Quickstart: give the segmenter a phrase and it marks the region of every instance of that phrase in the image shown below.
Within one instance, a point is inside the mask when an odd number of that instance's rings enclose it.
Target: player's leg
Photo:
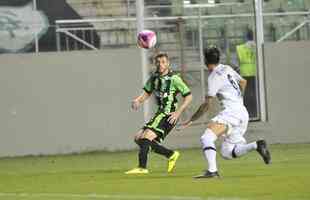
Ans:
[[[243,143],[237,144],[235,145],[232,151],[232,156],[233,158],[237,158],[242,156],[252,151],[257,149],[257,145],[256,142],[251,142],[253,143],[241,144]]]
[[[219,177],[216,160],[216,150],[215,141],[216,141],[218,137],[227,132],[228,128],[229,128],[227,124],[223,123],[216,122],[212,122],[207,125],[207,128],[204,133],[201,137],[201,141],[204,155],[207,161],[208,165],[208,169],[204,174],[193,177],[196,178],[206,178]]]
[[[271,162],[271,155],[268,149],[267,144],[265,140],[258,140],[258,141],[246,144],[237,145],[234,149],[233,151],[233,155],[237,157],[240,156],[241,156],[253,150],[256,150],[264,160],[265,164],[270,164]],[[239,132],[242,137],[245,133],[247,129],[248,125],[248,116],[245,116],[245,120],[242,120],[242,123],[237,127],[237,131],[239,131]]]
[[[245,133],[247,128],[248,122],[248,115],[243,116],[245,117],[240,116],[240,123],[236,124],[232,127],[230,132],[227,133],[223,143],[222,142],[221,153],[223,158],[229,159],[241,157],[251,151],[255,150],[257,147],[256,142],[249,143],[247,144],[245,139],[243,136]]]
[[[266,144],[265,140],[259,140],[254,142],[248,143],[242,143],[244,142],[236,143],[235,144],[225,141],[223,142],[221,148],[221,154],[223,158],[228,159],[238,158],[254,150],[256,150],[261,156],[266,164],[270,164],[271,160],[271,156]]]
[[[229,142],[226,140],[225,139],[221,146],[221,154],[224,159],[231,159],[240,157],[254,150],[256,150],[257,147],[256,142],[248,143],[248,144],[244,142],[234,143]]]
[[[158,136],[152,140],[151,147],[154,152],[168,158],[168,167],[167,172],[172,172],[175,167],[177,159],[179,158],[180,154],[178,151],[174,151],[165,147],[164,146],[160,144],[160,141],[164,140],[165,138],[170,132],[174,127],[175,125],[168,122],[169,115],[167,115],[163,113],[158,113],[155,119],[146,125],[146,128],[151,130]]]
[[[144,128],[134,135],[134,139],[135,143],[139,146],[138,160],[139,164],[138,167],[133,169],[126,172],[124,173],[127,174],[133,174],[148,173],[147,166],[147,159],[149,150],[153,139],[157,138],[157,135],[147,127],[154,123],[158,119],[159,115],[158,113],[143,127]]]
[[[160,136],[159,135],[158,133],[152,130],[148,129],[147,129],[148,131],[144,133],[144,138],[148,138],[151,141],[150,144],[151,147],[154,152],[163,156],[164,156],[169,159],[170,158],[172,157],[175,152],[174,151],[167,148],[160,144],[159,141],[164,138]]]
[[[236,145],[234,147],[232,151],[232,154],[233,158],[241,157],[251,151],[256,150],[264,160],[265,164],[269,164],[271,161],[271,156],[267,146],[267,144],[265,140],[259,140],[254,142],[248,143],[246,143],[246,141],[243,136],[246,133],[248,125],[248,115],[245,115],[242,120],[240,124],[234,127],[234,129],[229,137],[230,138],[235,141]]]
[[[144,130],[142,129],[138,131],[134,136],[134,141],[140,148],[140,141],[138,141],[142,138]]]
[[[228,160],[233,159],[232,152],[235,146],[235,144],[233,144],[224,140],[224,141],[221,145],[221,155],[223,158]]]
[[[140,149],[138,157],[139,159],[139,167],[142,168],[146,169],[147,167],[147,163],[148,155],[152,142],[152,140],[156,138],[157,136],[154,132],[148,129],[145,129],[141,138],[139,139]]]
[[[242,156],[254,150],[258,151],[258,152],[263,158],[266,164],[269,164],[270,162],[271,157],[265,141],[264,140],[260,140],[253,142],[249,143],[245,143],[247,142],[243,136],[245,133],[247,129],[247,119],[245,119],[238,125],[234,126],[230,132],[226,137],[223,143],[222,142],[221,152],[222,156],[227,159],[237,158]]]
[[[158,143],[165,138],[170,130],[173,128],[173,125],[170,125],[166,123],[167,117],[167,115],[163,113],[157,113],[155,117],[148,123],[146,125],[144,128],[150,130],[148,131],[152,131],[156,136],[151,138],[151,146],[152,150],[156,153],[164,156],[167,158],[171,157],[171,156],[173,153],[173,151],[164,147]]]
[[[177,160],[180,154],[179,152],[170,150],[162,145],[161,145],[156,141],[160,136],[161,135],[156,132],[157,131],[151,130],[147,128],[143,133],[142,139],[139,140],[142,145],[141,146],[139,154],[139,167],[142,168],[146,168],[147,159],[147,155],[150,147],[154,150],[154,152],[164,156],[169,159],[168,160],[168,172],[172,172],[175,166]],[[160,138],[164,140],[164,137]]]
[[[156,153],[165,157],[169,159],[173,154],[175,152],[165,147],[158,142],[159,141],[153,140],[151,146],[152,150]]]
[[[175,167],[177,161],[180,155],[181,154],[177,151],[174,151],[168,148],[167,148],[159,143],[158,141],[154,140],[153,140],[151,144],[152,150],[156,153],[165,157],[168,159],[168,165],[167,169],[168,173],[172,172]]]
[[[265,140],[258,140],[257,142],[256,140],[257,147],[256,151],[257,149],[257,151],[263,159],[265,163],[266,164],[270,164],[271,162],[271,155],[266,142]]]
[[[148,153],[153,139],[157,137],[157,136],[155,133],[148,129],[146,129],[139,132],[135,135],[135,141],[138,145],[139,147],[138,160],[139,164],[138,167],[133,169],[126,172],[124,173],[129,174],[147,174],[148,172],[147,167],[147,163]]]

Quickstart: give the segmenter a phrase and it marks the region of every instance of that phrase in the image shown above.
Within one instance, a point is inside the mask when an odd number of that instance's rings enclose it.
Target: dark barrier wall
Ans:
[[[55,22],[56,20],[77,19],[83,19],[65,0],[56,0],[52,1],[48,0],[37,0],[37,11],[33,10],[33,0],[0,0],[0,53],[33,52],[35,51],[35,32],[38,32],[39,44],[39,52],[50,51],[56,51],[56,41]],[[91,32],[89,31],[85,31],[85,40],[88,42],[93,41],[92,44],[96,47],[100,47],[100,39],[96,31]],[[81,49],[84,47],[79,43],[75,46],[74,40],[68,40],[69,47],[72,48],[73,46],[77,49]],[[93,27],[93,25],[86,23],[80,23],[78,27]],[[81,31],[76,31],[75,34],[79,37],[84,37]],[[65,43],[63,35],[60,42]]]

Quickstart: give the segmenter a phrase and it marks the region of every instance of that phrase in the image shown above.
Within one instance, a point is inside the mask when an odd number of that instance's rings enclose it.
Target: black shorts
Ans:
[[[143,127],[143,130],[148,129],[152,130],[158,137],[156,139],[157,141],[161,142],[169,133],[175,126],[175,124],[170,124],[168,121],[168,119],[170,115],[168,115],[162,112],[158,112],[160,113],[156,113],[154,117]]]

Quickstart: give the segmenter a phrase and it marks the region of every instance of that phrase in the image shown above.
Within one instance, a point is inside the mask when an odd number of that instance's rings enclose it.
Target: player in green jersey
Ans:
[[[147,158],[150,148],[156,153],[165,156],[168,160],[168,172],[172,172],[175,166],[177,158],[181,155],[178,151],[171,150],[161,145],[160,143],[169,133],[173,129],[182,113],[190,103],[192,100],[192,95],[190,90],[179,75],[173,72],[170,68],[168,55],[164,53],[159,53],[155,58],[155,64],[157,68],[156,72],[151,75],[144,87],[144,92],[132,101],[132,109],[137,110],[139,106],[153,94],[155,95],[158,104],[158,108],[156,113],[153,117],[135,136],[135,141],[140,148],[138,156],[139,158],[139,166],[124,173],[127,174],[145,174],[149,173],[147,166]],[[180,106],[178,108],[177,96],[180,92],[184,99]]]

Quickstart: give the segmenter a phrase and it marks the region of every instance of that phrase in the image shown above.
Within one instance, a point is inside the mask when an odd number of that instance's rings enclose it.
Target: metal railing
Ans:
[[[169,48],[175,44],[175,53],[182,71],[182,66],[197,66],[194,71],[200,72],[201,76],[200,79],[201,83],[200,85],[203,98],[205,95],[204,81],[205,73],[203,67],[203,50],[206,41],[209,41],[213,37],[209,35],[210,27],[214,26],[218,35],[214,36],[212,40],[214,40],[220,45],[224,43],[222,50],[227,57],[230,57],[228,51],[231,48],[228,41],[235,38],[229,38],[229,29],[224,33],[218,28],[225,27],[223,22],[226,21],[226,26],[235,19],[237,24],[246,28],[251,27],[256,27],[257,39],[258,44],[264,44],[264,28],[261,18],[276,17],[301,16],[304,18],[310,16],[310,11],[296,12],[266,13],[262,13],[260,18],[253,18],[258,15],[251,13],[212,15],[202,15],[201,8],[198,8],[198,15],[182,16],[157,17],[157,16],[144,18],[145,27],[150,29],[157,30],[159,39],[159,44],[162,45],[168,44],[165,46]],[[128,38],[127,42],[116,42],[115,46],[119,47],[120,44],[124,45],[126,48],[135,45],[136,29],[136,18],[129,18],[96,19],[76,20],[60,20],[56,21],[57,50],[71,50],[68,47],[68,38],[72,39],[82,45],[90,49],[97,50],[105,47],[104,44],[97,46],[92,44],[93,40],[85,40],[84,34],[76,35],[73,31],[97,31],[106,36],[109,31],[113,33],[111,37],[116,37],[118,31],[124,33],[122,37]],[[261,112],[261,117],[265,116],[262,121],[266,121],[266,113],[265,106],[260,99],[265,99],[263,85],[262,81],[259,81],[257,91],[260,98],[259,108],[265,112]],[[186,28],[191,31],[194,38],[197,33],[197,37],[191,40],[196,41],[194,45],[184,44],[190,41],[183,34],[179,34],[180,30],[186,30]],[[263,80],[263,61],[262,54],[257,54],[258,64],[258,80]],[[193,60],[186,60],[186,57],[191,54],[199,55]],[[244,40],[240,30],[237,38],[240,43]],[[174,37],[164,40],[164,34],[172,34]],[[257,45],[259,49],[256,52],[262,52],[262,45]],[[83,26],[79,28],[82,24],[92,24],[87,27]],[[66,42],[61,41],[63,37]],[[63,44],[67,45],[64,47],[60,46]],[[298,29],[303,26],[299,25]],[[295,32],[291,31],[290,35]],[[110,47],[109,48],[113,47],[113,43]]]
[[[309,19],[306,20],[301,23],[295,27],[290,31],[288,32],[279,39],[278,38],[277,42],[281,42],[283,41],[292,35],[303,27],[306,26],[308,26],[308,29],[310,29],[310,21],[310,17],[308,17]]]
[[[70,48],[66,47],[61,48],[61,35],[75,40],[79,43],[90,49],[97,50],[98,48],[93,45],[92,40],[86,41],[82,33],[81,36],[76,35],[75,32],[94,31],[104,33],[107,38],[108,32],[116,33],[111,37],[114,37],[123,32],[126,41],[131,41],[131,43],[124,43],[124,46],[129,46],[134,45],[134,41],[136,32],[136,18],[132,17],[127,18],[96,19],[72,20],[56,20],[56,29],[57,47],[58,51],[62,50],[67,50]],[[201,26],[204,26],[204,23],[208,23],[208,20],[232,19],[243,18],[251,20],[254,14],[250,13],[245,13],[241,14],[237,14],[209,15],[186,16],[178,17],[180,16],[160,17],[146,17],[145,19],[146,27],[155,30],[162,30],[160,29],[172,30],[173,26],[171,22],[184,21],[192,21],[190,25],[186,25],[194,27],[196,23],[197,24],[201,23]],[[267,17],[277,17],[300,16],[310,16],[310,11],[304,11],[302,12],[294,12],[272,13],[265,13],[262,15],[266,18]],[[306,21],[296,28],[299,29],[308,23]],[[86,27],[82,24],[90,24],[90,26]],[[293,34],[296,30],[292,32],[288,32],[289,35]],[[169,21],[171,25],[163,24]],[[164,30],[162,33],[158,31],[159,34],[165,34]],[[121,44],[114,43],[116,46],[120,46]],[[67,44],[69,42],[63,42],[63,44]],[[101,44],[99,48],[103,48]],[[213,25],[208,24],[209,27]],[[112,43],[109,47],[113,46]],[[251,22],[247,23],[251,25]],[[82,25],[81,27],[78,26]]]

